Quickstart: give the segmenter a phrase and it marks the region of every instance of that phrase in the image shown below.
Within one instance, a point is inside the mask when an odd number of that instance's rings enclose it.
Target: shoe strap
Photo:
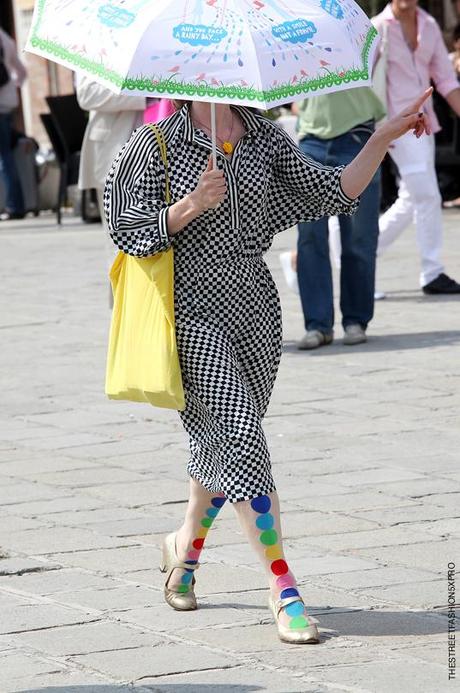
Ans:
[[[290,604],[297,602],[301,602],[305,606],[303,599],[299,596],[287,597],[289,598],[280,599],[275,602],[275,606],[277,615],[278,616],[281,610],[282,610]],[[310,615],[306,612],[306,616],[309,622],[311,623],[320,624],[319,620],[314,617]]]

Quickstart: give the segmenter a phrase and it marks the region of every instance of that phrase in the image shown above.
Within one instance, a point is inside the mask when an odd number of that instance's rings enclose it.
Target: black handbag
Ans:
[[[0,43],[0,88],[7,84],[10,80],[10,76],[4,61],[4,52],[3,47]]]

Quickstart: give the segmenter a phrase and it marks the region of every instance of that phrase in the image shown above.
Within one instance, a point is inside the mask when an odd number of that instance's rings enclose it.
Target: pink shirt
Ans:
[[[417,8],[418,42],[417,49],[413,52],[406,42],[400,23],[395,17],[389,3],[383,11],[371,20],[382,35],[386,23],[388,46],[387,85],[388,115],[391,117],[399,113],[420,95],[422,91],[430,87],[430,80],[433,80],[438,91],[444,97],[459,86],[441,31],[435,19],[422,9]],[[431,99],[425,107],[434,133],[441,129],[433,107]]]

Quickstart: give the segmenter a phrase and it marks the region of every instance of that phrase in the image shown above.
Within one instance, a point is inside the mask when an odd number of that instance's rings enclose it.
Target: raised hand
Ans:
[[[431,134],[431,129],[427,118],[423,110],[423,106],[428,99],[432,97],[433,89],[434,88],[430,87],[405,109],[399,114],[390,119],[383,125],[379,129],[380,134],[386,138],[390,142],[413,130],[414,135],[418,138],[425,134]]]

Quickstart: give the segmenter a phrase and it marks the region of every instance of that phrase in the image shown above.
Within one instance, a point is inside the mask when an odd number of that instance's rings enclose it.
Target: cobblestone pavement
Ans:
[[[157,568],[161,535],[177,527],[186,500],[186,440],[176,414],[138,405],[106,401],[102,390],[108,317],[103,232],[67,217],[61,231],[47,217],[0,227],[2,247],[0,453],[0,692],[113,693],[131,690],[178,693],[278,692],[431,693],[459,690],[457,681],[447,681],[447,564],[460,559],[459,380],[460,300],[424,297],[418,289],[418,263],[413,232],[409,232],[380,264],[379,285],[389,297],[378,305],[367,346],[343,347],[340,327],[336,344],[314,353],[297,353],[293,342],[303,334],[298,299],[283,286],[277,253],[295,243],[293,231],[279,236],[268,259],[281,289],[285,321],[285,351],[274,397],[265,423],[281,498],[288,557],[302,585],[308,609],[321,620],[324,638],[320,646],[298,647],[280,644],[267,608],[265,581],[239,530],[232,509],[226,507],[211,535],[196,589],[202,607],[195,613],[178,614],[162,603],[162,577]],[[460,277],[460,216],[454,212],[445,215],[447,270]]]

